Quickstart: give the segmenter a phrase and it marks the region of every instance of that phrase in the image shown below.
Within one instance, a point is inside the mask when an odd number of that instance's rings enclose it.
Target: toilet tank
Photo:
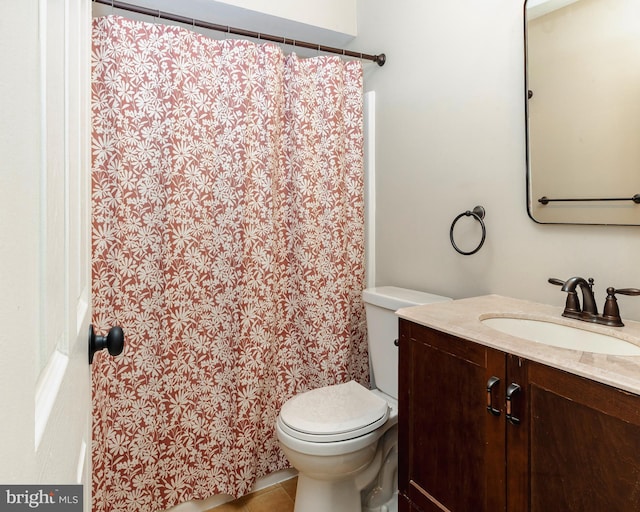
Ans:
[[[413,290],[390,286],[367,288],[363,292],[363,300],[365,304],[369,351],[375,388],[396,399],[398,395],[398,348],[394,343],[398,338],[398,318],[395,314],[396,310],[406,307],[448,301],[452,300],[451,298]]]

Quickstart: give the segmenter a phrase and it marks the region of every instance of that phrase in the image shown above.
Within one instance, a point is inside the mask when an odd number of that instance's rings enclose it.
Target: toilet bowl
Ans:
[[[347,383],[317,389],[298,395],[284,405],[277,420],[276,431],[282,449],[289,461],[299,472],[296,497],[295,511],[316,512],[326,511],[339,512],[352,512],[361,510],[361,492],[374,481],[389,452],[394,449],[397,442],[397,405],[394,399],[377,390],[369,390],[352,381]],[[390,478],[385,501],[391,500],[394,489],[394,481]],[[315,425],[309,416],[318,420]]]
[[[276,431],[280,446],[292,466],[299,471],[294,512],[392,512],[397,510],[397,348],[396,343],[398,321],[394,311],[402,307],[452,300],[445,297],[393,287],[366,289],[363,294],[366,309],[372,372],[377,388],[368,389],[353,381],[311,390],[294,396],[283,405],[276,423]]]

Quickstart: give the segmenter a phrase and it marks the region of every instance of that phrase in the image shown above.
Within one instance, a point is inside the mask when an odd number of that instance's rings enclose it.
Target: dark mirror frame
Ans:
[[[617,38],[640,31],[640,0],[615,0],[614,8],[609,0],[563,0],[560,7],[537,18],[534,25],[528,14],[528,5],[537,0],[525,0],[523,6],[525,83],[526,163],[527,211],[533,221],[544,224],[640,225],[640,99],[629,108],[620,99],[628,97],[635,99],[632,94],[623,95],[618,89],[628,90],[636,83],[635,91],[640,90],[640,72],[630,71],[634,51],[640,54],[640,37],[636,38],[639,50],[626,51],[628,40],[617,42]],[[604,49],[610,45],[616,58],[610,58]],[[532,28],[536,44],[534,53],[531,46]],[[532,68],[546,72],[530,76]],[[589,53],[577,53],[584,48],[589,48]],[[608,90],[609,86],[616,86],[615,93]],[[595,129],[601,126],[605,128],[601,133]],[[640,69],[640,58],[634,67]],[[544,52],[552,45],[554,51]],[[623,78],[617,81],[619,71]]]

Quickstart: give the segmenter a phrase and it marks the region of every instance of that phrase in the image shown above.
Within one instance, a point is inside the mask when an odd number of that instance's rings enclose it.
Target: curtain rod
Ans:
[[[287,38],[280,36],[276,36],[217,24],[157,10],[122,2],[118,0],[92,0],[95,2],[131,12],[152,16],[157,18],[186,24],[216,31],[272,42],[315,50],[365,60],[370,60],[381,66],[385,65],[386,57],[384,53],[373,55],[337,48]]]

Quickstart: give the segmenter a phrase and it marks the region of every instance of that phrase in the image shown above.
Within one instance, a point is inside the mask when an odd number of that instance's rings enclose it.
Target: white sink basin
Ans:
[[[611,336],[544,321],[517,318],[499,317],[494,317],[481,320],[484,325],[507,334],[535,342],[557,347],[587,352],[624,356],[640,356],[640,347],[624,340]]]

